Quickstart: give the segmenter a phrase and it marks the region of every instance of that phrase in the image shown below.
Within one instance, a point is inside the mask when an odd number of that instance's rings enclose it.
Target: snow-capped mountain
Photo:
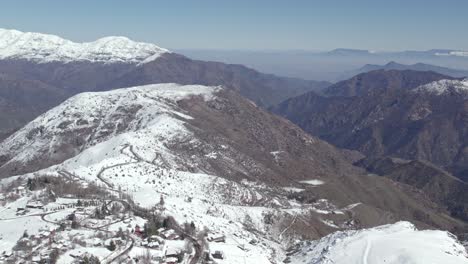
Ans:
[[[0,28],[0,59],[23,59],[30,60],[41,63],[50,62],[74,62],[81,61],[111,63],[143,63],[151,61],[157,58],[161,55],[170,52],[153,44],[147,43],[135,42],[125,37],[107,37],[99,39],[93,42],[81,43],[77,43],[52,35],[3,29]]]
[[[468,96],[468,79],[460,80],[446,80],[444,79],[426,84],[414,89],[414,92],[419,93],[428,93],[438,95],[448,94],[450,93],[459,94],[463,96]]]
[[[408,222],[399,222],[394,224],[381,226],[374,228],[360,230],[337,232],[316,241],[305,242],[298,246],[289,260],[291,264],[368,264],[366,263],[378,264],[382,263],[389,264],[399,264],[403,263],[422,264],[431,263],[460,264],[467,263],[468,259],[468,255],[465,249],[453,235],[447,232],[431,230],[417,230],[414,225]]]
[[[43,234],[42,228],[53,229],[58,244],[62,237],[81,236],[96,226],[103,226],[99,231],[114,234],[119,227],[130,230],[127,225],[120,225],[118,220],[96,218],[92,212],[72,210],[78,205],[76,193],[63,193],[67,185],[59,181],[72,182],[75,190],[93,185],[117,197],[131,197],[136,205],[154,211],[161,206],[160,197],[164,197],[164,217],[172,217],[179,223],[192,223],[200,233],[206,228],[212,236],[223,236],[223,242],[207,242],[214,255],[218,251],[224,252],[225,259],[222,263],[280,263],[286,258],[286,248],[297,240],[316,239],[335,231],[367,227],[393,222],[400,219],[410,219],[416,223],[446,229],[463,230],[463,225],[421,196],[414,194],[411,190],[380,177],[370,177],[350,164],[340,151],[316,138],[308,135],[290,123],[267,112],[230,90],[217,86],[212,87],[196,85],[158,84],[101,92],[78,94],[32,121],[0,144],[0,167],[5,203],[0,212],[0,231],[0,236],[6,237],[0,245],[0,251],[19,250],[18,244],[29,243],[30,239],[18,238],[24,230],[35,237]],[[126,235],[125,242],[133,241],[134,251],[124,244],[118,247],[117,257],[137,255],[148,245],[141,237]],[[92,235],[84,235],[87,242],[78,247],[80,252],[94,252],[104,260],[116,257],[96,242]],[[62,224],[61,220],[73,212],[79,216],[83,224],[70,230],[57,231],[54,227]],[[67,245],[60,254],[62,263],[69,261],[67,256],[76,254],[77,246]],[[55,196],[63,194],[40,208],[35,206],[43,195]],[[128,221],[141,224],[152,219],[129,216]],[[20,219],[15,229],[6,228],[12,219]],[[109,198],[108,202],[130,203],[120,198]],[[47,244],[40,244],[36,252],[46,251]],[[92,206],[96,202],[78,195]],[[166,238],[165,247],[169,247],[173,242]],[[21,213],[28,204],[29,213]],[[65,205],[64,200],[73,198]],[[15,193],[21,193],[20,199]]]

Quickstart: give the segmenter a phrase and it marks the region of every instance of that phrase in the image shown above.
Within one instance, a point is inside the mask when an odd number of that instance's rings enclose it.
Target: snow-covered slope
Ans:
[[[206,101],[213,100],[222,88],[193,85],[182,86],[177,84],[158,84],[97,93],[83,93],[71,98],[57,107],[40,116],[5,141],[0,148],[0,155],[14,155],[13,159],[2,166],[35,166],[40,163],[36,172],[20,176],[20,180],[45,175],[72,177],[84,184],[93,182],[115,194],[120,190],[131,195],[138,204],[144,207],[153,207],[161,195],[165,198],[167,214],[175,217],[179,223],[192,222],[201,227],[205,226],[212,230],[226,235],[227,244],[216,244],[212,248],[223,250],[229,259],[222,263],[238,263],[248,259],[260,263],[268,263],[273,254],[278,261],[283,258],[280,244],[272,239],[265,239],[272,231],[279,233],[282,222],[278,220],[277,227],[269,229],[263,223],[264,215],[273,215],[280,219],[284,215],[287,219],[292,216],[286,211],[261,206],[251,207],[245,206],[260,200],[273,204],[277,207],[284,203],[266,196],[260,190],[264,189],[268,192],[274,192],[270,188],[251,182],[245,181],[240,183],[224,179],[216,175],[189,172],[190,167],[199,171],[203,165],[184,158],[166,146],[181,142],[194,146],[201,144],[191,130],[186,127],[186,121],[193,118],[176,105],[179,100],[196,97]],[[243,230],[246,223],[251,228],[262,231],[263,236]],[[222,154],[215,152],[205,154],[207,159],[218,159]],[[53,159],[57,164],[49,167],[42,162]],[[13,240],[0,249],[9,250]],[[249,241],[262,241],[252,246]],[[222,150],[230,146],[217,146]]]
[[[454,92],[463,95],[468,95],[468,79],[462,80],[447,80],[443,79],[445,80],[436,81],[419,87],[414,89],[415,92],[426,92],[431,94],[440,95],[450,93],[450,92]]]
[[[155,59],[162,54],[169,52],[168,50],[159,47],[154,44],[135,42],[125,37],[107,37],[99,39],[93,42],[81,43],[77,43],[61,38],[57,36],[38,33],[22,32],[15,30],[0,29],[0,59],[22,59],[31,60],[37,62],[52,62],[57,61],[62,62],[83,61],[107,63],[139,63],[151,61]]]
[[[397,223],[363,230],[338,232],[329,235],[317,241],[303,243],[291,257],[291,263],[296,264],[326,264],[330,263],[339,264],[400,264],[404,263],[413,264],[441,263],[448,264],[463,264],[468,263],[468,255],[464,247],[458,242],[454,236],[446,232],[430,230],[425,230],[419,231],[410,222],[399,222]]]
[[[81,93],[69,99],[57,107],[38,117],[12,136],[4,141],[0,148],[0,155],[12,155],[16,156],[8,163],[14,163],[18,162],[23,164],[46,157],[57,160],[62,156],[72,156],[87,148],[106,141],[124,143],[142,144],[142,146],[156,140],[160,137],[170,138],[180,134],[187,133],[179,119],[190,117],[176,111],[174,106],[178,100],[192,96],[202,96],[206,99],[212,98],[214,92],[221,88],[195,85],[182,86],[177,84],[156,84],[140,87],[130,88],[98,93]],[[95,152],[90,158],[99,161],[106,158]],[[65,141],[71,144],[67,147],[63,147]],[[137,139],[146,135],[151,138]],[[107,151],[102,149],[103,155]],[[63,151],[58,150],[61,147]]]

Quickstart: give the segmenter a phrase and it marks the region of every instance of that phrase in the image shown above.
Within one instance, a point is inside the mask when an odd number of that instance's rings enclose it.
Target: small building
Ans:
[[[47,231],[43,231],[39,233],[39,236],[42,238],[49,237],[51,234],[51,232]]]
[[[160,244],[158,242],[154,241],[152,242],[150,242],[146,245],[150,248],[159,248]]]
[[[37,209],[42,209],[44,208],[44,204],[42,202],[38,201],[31,201],[26,204],[26,208]]]
[[[210,242],[221,242],[225,243],[226,239],[226,238],[224,234],[210,234],[209,236],[208,234],[207,240]]]
[[[168,264],[175,264],[179,263],[178,260],[178,258],[176,257],[169,257],[168,259],[167,257],[165,263]]]
[[[59,249],[59,250],[65,246],[61,243],[59,242],[57,243],[53,243],[51,246],[52,249]]]
[[[168,240],[177,240],[181,237],[174,231],[176,230],[170,229],[166,230],[165,230],[161,232],[160,233],[161,237],[162,237]]]
[[[166,258],[170,258],[173,257],[177,258],[179,255],[181,251],[180,249],[172,248],[168,248],[165,254]]]
[[[2,254],[3,257],[8,258],[12,256],[13,254],[13,252],[11,251],[4,251]]]
[[[225,257],[223,252],[221,251],[214,251],[216,252],[212,253],[212,257],[216,259],[224,259]]]
[[[141,226],[137,225],[135,227],[134,233],[139,236],[142,237],[143,237],[144,233],[144,228],[140,227]]]
[[[93,238],[92,241],[91,240],[93,246],[98,247],[103,245],[103,243],[101,239],[97,238]]]
[[[164,240],[162,237],[155,235],[153,235],[149,237],[149,241],[156,241],[161,244],[162,242],[163,244]]]

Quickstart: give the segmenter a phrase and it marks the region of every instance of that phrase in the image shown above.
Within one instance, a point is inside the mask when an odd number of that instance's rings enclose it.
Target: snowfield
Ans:
[[[417,230],[410,222],[398,222],[398,223],[362,230],[337,232],[327,236],[317,241],[303,243],[299,248],[297,252],[292,255],[290,259],[292,264],[325,264],[329,263],[342,264],[400,264],[404,263],[419,264],[437,263],[450,264],[463,264],[468,263],[468,255],[464,247],[449,233],[441,231],[429,230]]]
[[[15,30],[0,29],[0,59],[24,59],[42,63],[59,61],[65,63],[69,62],[84,61],[106,63],[144,63],[155,60],[161,55],[170,51],[159,47],[154,44],[135,42],[125,37],[107,37],[99,39],[93,42],[83,43],[77,43],[63,39],[57,36],[38,33],[26,32],[22,32]]]

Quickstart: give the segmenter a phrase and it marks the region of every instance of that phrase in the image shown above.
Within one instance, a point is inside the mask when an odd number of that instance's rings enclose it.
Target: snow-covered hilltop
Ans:
[[[4,29],[0,29],[0,59],[22,59],[31,60],[37,62],[64,62],[81,61],[107,63],[140,63],[150,61],[169,51],[153,44],[147,43],[135,42],[125,37],[107,37],[99,39],[93,42],[81,43],[77,43],[52,35]]]
[[[338,264],[377,264],[381,263],[392,264],[410,263],[415,264],[440,263],[449,264],[460,264],[467,263],[468,259],[468,255],[464,247],[449,233],[441,231],[427,230],[418,231],[410,222],[399,222],[397,223],[368,229],[353,231],[336,232],[317,241],[307,242],[303,243],[291,257],[290,260],[292,264],[327,264],[331,263]]]
[[[173,137],[178,132],[186,131],[178,117],[191,118],[177,111],[175,105],[176,101],[192,96],[202,96],[207,99],[211,98],[214,92],[221,88],[196,85],[183,86],[176,84],[156,84],[131,88],[120,89],[107,92],[93,93],[82,93],[72,97],[60,105],[38,117],[9,138],[4,141],[0,148],[0,155],[14,155],[15,157],[0,167],[5,167],[12,163],[28,164],[35,160],[40,160],[47,157],[57,161],[61,158],[77,155],[79,151],[106,141],[115,142],[117,137],[126,138],[125,143],[141,144],[141,147],[146,148],[145,144],[155,141],[158,136]],[[97,155],[92,155],[94,159],[105,159]],[[145,140],[137,139],[142,135]],[[155,152],[156,143],[151,151]],[[84,144],[74,143],[80,141]]]
[[[460,80],[449,80],[443,79],[445,80],[441,80],[430,83],[419,87],[414,90],[416,92],[426,92],[432,94],[440,95],[445,94],[452,92],[457,93],[463,95],[468,95],[468,79]]]

